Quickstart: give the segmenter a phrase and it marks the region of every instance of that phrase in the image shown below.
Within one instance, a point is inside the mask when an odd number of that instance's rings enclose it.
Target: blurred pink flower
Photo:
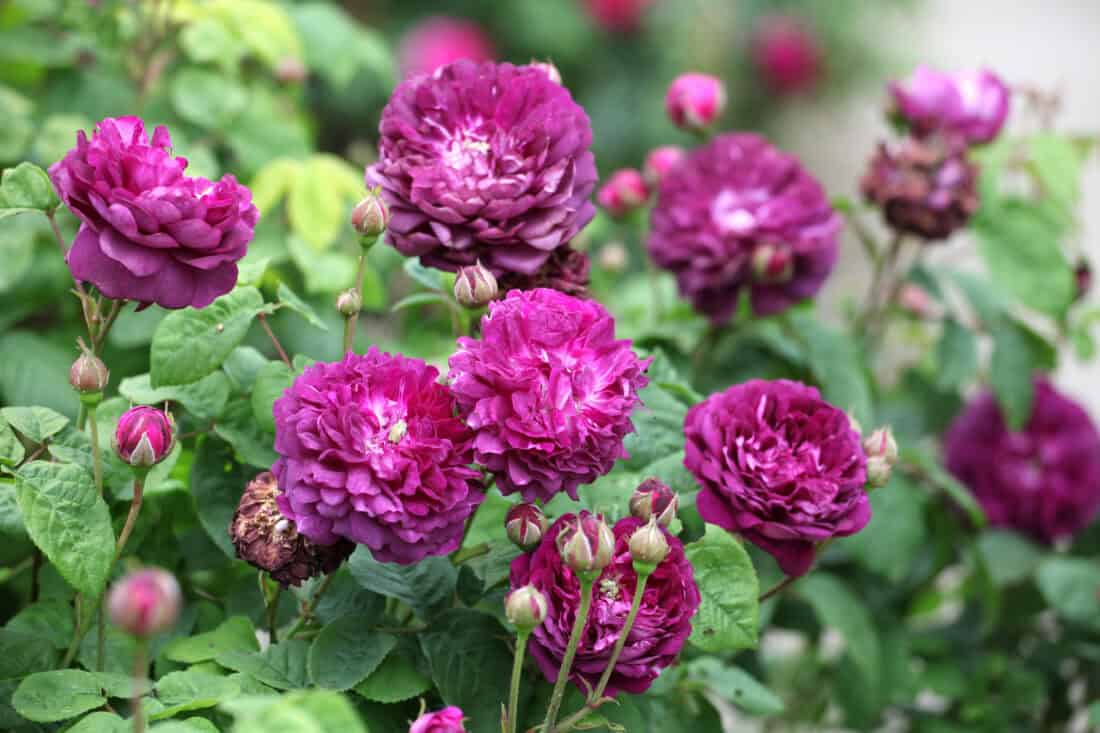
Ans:
[[[471,20],[440,15],[427,18],[410,29],[400,41],[398,53],[399,67],[403,76],[431,73],[440,67],[462,59],[478,62],[494,60],[495,53],[491,40],[482,28]]]

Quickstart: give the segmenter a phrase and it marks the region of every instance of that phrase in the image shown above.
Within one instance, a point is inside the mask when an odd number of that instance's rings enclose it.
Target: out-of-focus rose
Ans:
[[[495,52],[490,38],[479,25],[469,20],[446,16],[433,16],[424,19],[409,30],[400,42],[398,53],[399,66],[403,76],[430,74],[438,68],[460,60],[467,60],[476,62],[491,61],[495,58]]]
[[[637,31],[640,27],[646,10],[653,4],[654,0],[583,0],[586,9],[590,17],[601,27],[610,32],[631,33]]]
[[[724,111],[727,99],[725,87],[721,80],[712,75],[695,72],[681,74],[672,82],[668,90],[665,101],[666,111],[671,121],[680,128],[691,130],[702,130],[713,124]]]
[[[143,468],[148,468],[163,460],[172,450],[174,443],[174,423],[170,414],[152,407],[138,406],[127,411],[120,417],[116,427],[115,444],[116,452],[123,461],[132,466]]]
[[[643,169],[645,179],[649,186],[656,187],[664,177],[668,171],[684,159],[686,153],[684,149],[678,146],[669,145],[653,148],[646,157]]]
[[[822,72],[822,48],[816,36],[803,18],[785,15],[775,15],[761,18],[754,31],[752,42],[752,59],[765,83],[772,89],[781,93],[791,93],[813,88],[819,80]]]
[[[986,69],[964,71],[951,74],[921,66],[906,80],[889,84],[896,112],[908,122],[915,134],[921,137],[936,132],[949,136],[959,136],[969,143],[983,143],[992,141],[1000,132],[1008,116],[1011,94],[1006,84],[994,73]]]
[[[599,190],[597,194],[597,201],[608,213],[617,218],[622,217],[644,204],[649,199],[649,190],[641,173],[634,169],[621,169],[613,173]]]
[[[422,714],[411,726],[408,733],[465,733],[463,722],[463,713],[461,709],[455,706],[451,706],[438,711]]]

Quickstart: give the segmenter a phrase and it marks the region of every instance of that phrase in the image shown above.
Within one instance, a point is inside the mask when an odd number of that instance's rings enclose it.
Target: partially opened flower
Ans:
[[[996,74],[986,69],[946,73],[921,65],[907,80],[889,84],[896,110],[909,124],[916,135],[921,136],[936,132],[943,134],[959,136],[968,143],[987,143],[998,135],[1008,116],[1011,95],[1008,87]]]
[[[493,60],[495,54],[491,40],[483,29],[473,21],[449,16],[432,16],[416,23],[400,41],[398,52],[398,65],[403,76],[430,74],[440,67],[461,60],[480,62]]]
[[[635,356],[629,341],[614,339],[614,320],[599,302],[581,300],[547,288],[528,291],[511,290],[505,299],[490,304],[479,339],[460,337],[457,351],[450,359],[450,382],[460,414],[475,433],[475,460],[493,473],[503,494],[520,492],[527,501],[546,500],[563,491],[575,499],[577,487],[610,471],[616,459],[624,457],[623,438],[635,429],[630,416],[640,401],[638,393],[648,382],[643,372],[649,363]]]
[[[463,722],[464,715],[461,709],[453,705],[434,712],[425,713],[412,723],[408,733],[465,733]]]
[[[239,261],[245,254],[259,216],[249,190],[228,173],[216,182],[184,175],[187,159],[172,156],[170,135],[165,127],[156,127],[151,140],[146,134],[143,121],[135,116],[102,119],[89,141],[83,130],[77,134],[77,147],[48,169],[58,194],[82,223],[65,260],[76,279],[90,282],[108,297],[171,308],[204,307],[236,285]]]

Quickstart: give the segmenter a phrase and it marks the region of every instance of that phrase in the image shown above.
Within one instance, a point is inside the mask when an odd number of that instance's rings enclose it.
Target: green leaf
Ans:
[[[947,389],[956,389],[968,385],[975,377],[978,367],[978,347],[976,335],[953,318],[947,317],[943,322],[943,330],[937,347],[936,362],[937,375],[936,380],[940,387]]]
[[[148,716],[150,720],[158,720],[172,717],[184,712],[214,707],[226,700],[240,695],[240,686],[234,679],[195,669],[169,672],[157,681],[155,687],[157,698],[164,708]]]
[[[264,165],[253,178],[250,188],[253,194],[253,203],[263,215],[271,214],[278,203],[294,186],[301,173],[302,165],[301,161],[287,158],[277,158]]]
[[[278,300],[287,307],[301,316],[311,325],[324,331],[329,331],[328,326],[317,314],[313,308],[296,294],[284,283],[280,283],[278,288],[277,295]]]
[[[240,399],[229,404],[219,418],[214,427],[214,433],[232,445],[240,462],[263,469],[270,468],[278,458],[273,447],[274,433],[267,433],[255,419],[251,401]]]
[[[515,503],[495,492],[489,492],[482,503],[475,512],[467,530],[463,543],[463,547],[472,547],[502,539],[506,514]]]
[[[287,239],[287,245],[291,258],[304,275],[306,292],[312,294],[330,294],[349,288],[354,284],[354,277],[356,270],[356,258],[349,253],[338,249],[319,251],[314,248],[302,237],[292,234]]]
[[[244,338],[254,318],[266,309],[260,292],[255,287],[242,287],[222,296],[204,309],[187,308],[171,312],[158,325],[153,338],[151,350],[151,382],[153,387],[193,383],[215,371]]]
[[[362,545],[357,548],[348,561],[349,570],[356,581],[364,588],[373,592],[405,602],[420,616],[426,617],[453,597],[457,580],[457,571],[449,559],[442,557],[430,557],[411,565],[403,565],[379,562],[373,559],[367,547]]]
[[[291,230],[318,251],[327,249],[335,240],[343,228],[349,226],[350,204],[363,188],[360,174],[341,159],[328,155],[315,155],[305,162],[289,193],[287,201],[287,213]]]
[[[165,402],[177,402],[196,418],[203,421],[213,420],[222,412],[228,399],[230,390],[229,378],[223,371],[216,371],[190,384],[152,388],[150,374],[144,374],[123,379],[119,386],[119,393],[134,403],[145,405],[159,405]]]
[[[1097,592],[1100,587],[1100,566],[1094,558],[1064,557],[1051,557],[1039,566],[1037,578],[1039,588],[1044,600],[1066,620],[1096,630],[1100,630],[1100,597]]]
[[[1030,577],[1042,559],[1042,550],[1038,546],[1014,532],[996,529],[986,530],[978,539],[977,546],[983,558],[994,585],[1000,587],[1020,582]]]
[[[21,716],[35,722],[53,722],[65,720],[102,706],[107,702],[97,675],[90,672],[69,669],[36,673],[24,678],[12,697],[12,705]]]
[[[17,474],[17,500],[29,535],[66,581],[89,598],[98,597],[106,584],[113,560],[115,540],[108,508],[97,492],[89,474],[81,466],[35,461],[22,467]]]
[[[378,79],[380,88],[390,88],[396,80],[393,55],[383,35],[362,27],[338,6],[317,2],[293,6],[289,10],[301,35],[308,65],[322,76],[338,91],[348,87],[360,69],[366,69]]]
[[[995,395],[1006,416],[1006,421],[1011,430],[1020,430],[1031,416],[1033,397],[1033,376],[1036,370],[1051,366],[1052,348],[1020,324],[1012,321],[1002,320],[994,324],[991,330],[994,346],[990,367],[990,379]]]
[[[975,526],[980,528],[986,526],[987,520],[983,510],[974,497],[972,493],[948,472],[934,457],[922,451],[902,448],[902,463],[908,463],[918,468],[923,477],[936,488],[944,492],[965,511],[969,519]]]
[[[265,431],[273,434],[275,429],[273,410],[273,405],[293,383],[299,372],[290,369],[282,361],[271,361],[266,363],[257,371],[251,398],[252,413],[257,424]]]
[[[442,305],[449,308],[453,307],[454,301],[450,296],[440,292],[418,292],[404,297],[398,301],[390,308],[391,312],[399,312],[407,309],[414,308],[425,305]]]
[[[431,290],[443,292],[449,292],[442,272],[433,268],[428,268],[424,266],[415,258],[406,259],[403,266],[406,273],[412,279],[416,282]]]
[[[223,364],[222,368],[231,381],[236,391],[243,393],[252,392],[258,373],[263,366],[268,363],[268,359],[258,350],[251,346],[239,346],[231,352]]]
[[[845,640],[848,654],[859,670],[866,684],[873,685],[877,683],[881,666],[881,656],[879,642],[874,623],[865,605],[841,580],[827,573],[817,571],[805,577],[791,588],[814,609],[823,626],[837,630]]]
[[[36,407],[6,407],[0,410],[0,415],[8,424],[34,443],[42,443],[62,430],[69,422],[68,418],[48,408]]]
[[[133,728],[133,723],[120,717],[115,714],[101,711],[92,713],[82,718],[69,729],[66,733],[130,733]]]
[[[389,634],[374,632],[367,628],[363,618],[358,614],[352,614],[325,626],[314,641],[309,651],[309,670],[311,679],[319,687],[342,691],[354,687],[374,672],[397,643],[397,638]]]
[[[431,688],[431,680],[420,673],[409,658],[395,649],[388,655],[380,666],[364,680],[354,687],[354,691],[364,698],[379,703],[390,704],[407,700],[422,694]]]
[[[235,461],[231,447],[223,441],[208,437],[200,443],[192,465],[190,480],[190,487],[199,521],[210,538],[228,557],[235,559],[236,553],[228,534],[228,528],[245,486],[254,475],[253,471]]]
[[[962,293],[974,311],[982,325],[987,326],[996,322],[1011,308],[1012,304],[1005,294],[986,279],[970,272],[941,269],[935,269],[936,274],[954,284]]]
[[[194,664],[216,659],[219,655],[232,651],[259,651],[259,646],[255,634],[255,630],[251,622],[243,616],[235,616],[228,619],[211,631],[193,636],[174,639],[164,649],[162,653],[166,659],[186,664]]]
[[[310,645],[309,641],[298,639],[289,639],[270,646],[262,652],[254,652],[239,650],[232,650],[219,654],[216,658],[217,664],[232,670],[249,674],[265,684],[280,690],[288,690],[306,687],[309,683],[307,661]]]
[[[171,85],[171,99],[173,107],[180,117],[202,128],[225,129],[246,109],[250,96],[238,82],[224,74],[191,66],[176,73]]]
[[[324,690],[310,690],[293,692],[278,696],[249,696],[223,702],[221,707],[237,718],[233,733],[368,733],[350,702],[340,693]]]
[[[1030,142],[1031,165],[1044,194],[1055,203],[1061,213],[1068,219],[1072,218],[1080,200],[1082,167],[1089,151],[1074,144],[1073,140],[1053,133],[1041,133],[1033,137]]]
[[[13,628],[0,629],[0,679],[18,679],[33,673],[48,670],[53,667],[57,659],[57,650],[49,638]]]
[[[872,509],[872,520],[857,534],[841,539],[838,544],[855,557],[863,566],[888,578],[895,583],[902,582],[911,570],[912,560],[924,545],[927,533],[923,515],[926,494],[908,478],[896,471],[887,486],[872,491],[869,497]]]
[[[862,357],[853,340],[835,329],[817,320],[810,313],[799,311],[790,314],[787,320],[794,330],[796,337],[804,344],[808,364],[825,399],[836,407],[853,414],[861,424],[867,425],[872,423],[872,397]]]
[[[33,118],[34,105],[29,99],[0,83],[0,118],[6,121],[0,132],[0,160],[9,161],[16,160],[23,155],[36,129],[36,124]],[[5,215],[0,209],[0,220]]]
[[[23,162],[14,167],[6,169],[0,178],[0,209],[18,209],[51,212],[60,205],[60,201],[46,172],[39,167],[29,162]]]
[[[723,665],[719,660],[710,657],[694,660],[689,667],[689,674],[702,679],[715,694],[750,715],[768,716],[782,713],[785,707],[782,699],[740,667]]]
[[[626,437],[623,444],[630,457],[623,461],[623,466],[631,470],[638,471],[660,459],[682,450],[684,442],[683,424],[690,403],[685,401],[677,386],[688,384],[675,371],[663,352],[655,351],[647,373],[651,382],[639,394],[642,404],[632,416],[636,431]]]
[[[22,461],[25,455],[25,450],[22,444],[0,411],[0,464],[8,466],[16,466]]]
[[[6,623],[5,629],[30,635],[49,641],[58,650],[66,649],[71,640],[73,629],[73,616],[72,609],[66,600],[52,598],[40,600],[25,607]],[[0,653],[0,659],[5,659],[8,655]]]
[[[758,639],[759,611],[759,585],[751,560],[742,545],[728,533],[712,525],[707,525],[704,537],[685,546],[686,557],[691,562],[702,598],[699,610],[692,622],[693,629],[689,641],[705,652],[726,652],[755,647]]]

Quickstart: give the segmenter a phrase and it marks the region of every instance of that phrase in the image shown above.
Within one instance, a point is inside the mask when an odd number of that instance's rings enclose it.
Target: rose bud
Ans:
[[[897,305],[904,311],[916,318],[921,319],[931,318],[936,310],[930,295],[923,287],[914,283],[906,283],[899,289],[897,297]]]
[[[676,78],[669,87],[665,101],[666,111],[671,121],[680,128],[695,131],[702,130],[710,126],[723,113],[726,102],[726,92],[722,81],[715,76],[693,72],[683,74]]]
[[[544,513],[537,505],[529,503],[520,503],[510,508],[506,516],[505,523],[507,535],[514,544],[521,549],[527,551],[534,549],[539,543],[547,527],[547,521]]]
[[[356,232],[362,236],[365,245],[372,244],[377,237],[386,231],[390,218],[390,212],[380,193],[376,191],[371,191],[357,204],[351,213],[351,223]]]
[[[541,624],[546,617],[548,609],[548,603],[546,598],[534,585],[527,584],[509,593],[505,601],[505,614],[509,621],[520,631],[525,633],[529,632]]]
[[[181,602],[181,592],[175,577],[167,571],[157,568],[146,568],[127,574],[111,587],[107,601],[107,610],[112,623],[130,635],[140,638],[146,638],[169,629],[175,624],[179,614]]]
[[[1092,288],[1093,280],[1093,275],[1090,263],[1086,259],[1082,258],[1076,266],[1074,271],[1076,288],[1076,295],[1075,300],[1082,300],[1088,295]]]
[[[820,77],[822,50],[817,39],[802,19],[796,16],[769,16],[757,24],[752,41],[752,51],[753,61],[765,83],[778,93],[792,93],[813,87]]]
[[[898,458],[898,447],[890,427],[876,429],[864,442],[863,446],[867,456],[867,462],[868,484],[879,489],[888,483],[892,469]]]
[[[601,268],[609,272],[616,273],[620,273],[624,271],[628,265],[629,259],[628,253],[624,245],[620,242],[615,241],[607,244],[600,248],[598,255],[598,261]]]
[[[663,527],[667,527],[678,511],[678,495],[668,486],[653,476],[644,480],[636,489],[630,499],[629,504],[630,511],[633,516],[646,522],[652,518]]]
[[[454,705],[441,710],[421,715],[410,727],[409,733],[465,733],[463,722],[463,711]]]
[[[80,355],[72,365],[69,374],[69,380],[74,389],[83,395],[101,393],[108,384],[109,372],[103,361],[91,353],[85,352]]]
[[[794,258],[790,248],[783,244],[766,242],[757,246],[753,253],[752,260],[752,269],[755,282],[774,285],[789,282],[794,276]]]
[[[642,174],[634,169],[622,169],[613,173],[597,193],[597,202],[613,217],[620,218],[633,211],[646,202],[649,197],[649,192]]]
[[[286,83],[302,83],[308,76],[308,69],[301,59],[291,56],[287,56],[280,59],[277,64],[275,70],[275,77],[279,82]]]
[[[498,283],[492,272],[479,263],[460,268],[456,276],[454,287],[454,296],[457,302],[467,308],[477,308],[485,306],[496,298],[498,293]]]
[[[600,571],[611,563],[615,541],[613,533],[601,515],[594,515],[582,511],[579,517],[572,526],[565,529],[558,537],[559,549],[566,564],[578,574],[582,575]]]
[[[652,517],[647,523],[635,531],[631,536],[629,542],[629,547],[635,571],[642,576],[652,574],[656,568],[667,556],[670,550],[668,541],[664,531]]]
[[[552,81],[560,85],[563,83],[561,74],[557,67],[552,63],[548,61],[536,61],[532,60],[529,65],[545,72],[548,78]]]
[[[148,468],[162,461],[172,450],[174,442],[174,424],[170,414],[150,406],[139,406],[130,409],[120,417],[115,434],[115,449],[120,458],[131,466],[142,468]]]
[[[644,177],[649,186],[656,187],[667,172],[684,158],[685,152],[683,148],[673,145],[655,147],[646,157],[643,168]]]
[[[350,317],[357,315],[361,311],[362,303],[362,298],[359,292],[356,288],[350,288],[340,293],[337,298],[336,303],[336,308],[342,315]]]

